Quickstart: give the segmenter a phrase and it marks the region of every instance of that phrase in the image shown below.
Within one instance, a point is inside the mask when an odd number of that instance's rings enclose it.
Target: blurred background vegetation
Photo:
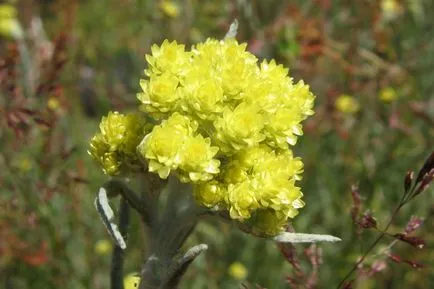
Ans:
[[[39,1],[24,0],[20,1],[0,1],[0,118],[0,279],[4,288],[108,288],[109,281],[111,243],[92,203],[98,187],[107,179],[87,154],[87,145],[102,116],[110,110],[127,110],[135,106],[140,77],[145,67],[144,55],[153,43],[160,43],[166,38],[190,45],[209,37],[222,38],[234,18],[239,20],[238,40],[249,43],[248,49],[260,58],[273,58],[289,68],[292,78],[305,80],[317,96],[316,114],[304,124],[305,134],[295,148],[296,154],[303,157],[305,169],[302,185],[306,205],[292,225],[297,232],[334,234],[344,239],[340,244],[320,245],[321,261],[313,269],[316,287],[294,287],[288,278],[298,272],[286,260],[275,243],[257,239],[242,233],[225,223],[209,220],[200,224],[189,242],[206,242],[211,248],[193,264],[181,288],[241,288],[241,282],[248,288],[334,288],[378,233],[371,230],[358,230],[351,217],[351,185],[358,184],[365,210],[370,210],[382,229],[403,194],[403,179],[407,170],[419,168],[434,146],[434,2],[430,0],[251,0],[154,0],[55,0]],[[427,288],[434,283],[434,251],[433,190],[420,196],[400,213],[390,231],[401,232],[413,215],[426,220],[416,234],[425,240],[426,246],[420,250],[387,237],[367,261],[354,288]],[[139,271],[146,246],[143,242],[144,230],[136,219],[131,227],[126,267],[127,274]],[[417,270],[408,264],[391,262],[387,248],[395,255],[421,263],[425,266]],[[311,271],[312,263],[303,251],[310,246],[296,246],[302,270]]]

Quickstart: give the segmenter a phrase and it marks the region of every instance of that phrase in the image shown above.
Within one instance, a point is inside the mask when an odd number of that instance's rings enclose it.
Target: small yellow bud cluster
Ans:
[[[186,52],[184,45],[165,40],[161,46],[152,46],[151,55],[145,55],[149,66],[145,71],[146,78],[140,81],[142,92],[137,95],[140,102],[140,110],[146,113],[153,121],[152,128],[143,135],[144,130],[126,131],[127,125],[120,114],[110,115],[101,123],[101,132],[95,136],[91,143],[91,153],[102,165],[107,174],[117,173],[122,165],[124,156],[132,163],[138,159],[133,157],[136,151],[139,158],[144,161],[149,171],[154,172],[164,179],[172,172],[184,182],[192,183],[196,200],[202,206],[227,211],[231,218],[247,224],[259,233],[270,235],[277,234],[288,219],[296,216],[299,208],[303,207],[302,194],[295,182],[299,180],[304,167],[301,160],[294,157],[289,147],[295,144],[302,131],[301,122],[308,116],[313,114],[314,96],[303,82],[294,83],[288,76],[288,70],[274,61],[264,61],[258,65],[258,59],[246,50],[246,44],[240,44],[234,39],[219,40],[209,39]],[[126,136],[131,147],[125,148]],[[112,125],[107,124],[113,118]]]
[[[136,148],[138,144],[144,136],[145,130],[145,122],[143,117],[138,114],[130,114],[124,115],[117,112],[110,112],[107,116],[102,118],[100,125],[100,131],[91,139],[89,152],[93,158],[97,160],[106,174],[112,175],[116,175],[122,172],[134,171],[141,168],[141,164],[139,158],[136,152]]]

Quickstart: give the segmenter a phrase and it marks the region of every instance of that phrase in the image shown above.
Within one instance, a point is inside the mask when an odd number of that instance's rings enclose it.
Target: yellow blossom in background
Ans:
[[[339,95],[335,102],[335,106],[337,110],[343,113],[349,114],[353,114],[359,111],[360,106],[358,101],[352,96],[345,94]]]
[[[174,18],[178,17],[180,13],[180,9],[178,5],[178,4],[173,1],[168,0],[165,0],[161,1],[159,6],[161,10],[165,15],[169,17]]]
[[[136,273],[132,273],[128,275],[124,278],[124,289],[134,289],[138,288],[140,282],[140,278]]]
[[[17,11],[15,7],[9,4],[1,4],[0,7],[0,19],[11,19],[16,18],[17,14]]]
[[[239,43],[234,39],[216,40],[209,39],[188,49],[183,45],[165,40],[160,46],[152,45],[150,54],[145,56],[148,66],[140,82],[141,92],[137,94],[140,112],[150,120],[145,123],[140,122],[140,117],[136,115],[137,121],[131,122],[131,116],[111,113],[101,121],[100,130],[92,139],[90,153],[100,164],[105,172],[112,175],[132,169],[132,165],[156,174],[164,180],[171,174],[177,176],[180,181],[193,184],[193,195],[197,203],[201,206],[227,213],[234,220],[258,235],[275,235],[282,231],[286,222],[298,214],[298,210],[304,206],[301,189],[297,185],[303,171],[303,164],[300,158],[294,157],[291,148],[303,133],[301,122],[313,113],[314,97],[308,85],[302,81],[296,82],[288,75],[289,70],[273,60],[259,62],[256,56],[247,51],[247,43]]]
[[[235,262],[231,264],[228,269],[228,274],[233,278],[240,281],[245,279],[246,278],[248,274],[248,270],[247,269],[242,263],[238,262]]]
[[[94,249],[96,254],[99,255],[105,255],[109,254],[112,250],[113,246],[111,241],[110,240],[104,239],[105,240],[100,240],[95,243]]]
[[[380,100],[384,102],[393,102],[398,97],[397,93],[395,89],[391,87],[387,87],[380,90],[379,95]]]
[[[382,0],[380,4],[381,10],[383,14],[383,17],[387,20],[392,20],[396,18],[404,12],[404,10],[399,1],[395,0]]]
[[[0,4],[0,35],[7,37],[18,38],[22,37],[22,30],[17,18],[17,11],[15,7],[9,4]]]
[[[33,163],[31,159],[29,157],[25,156],[21,156],[17,158],[16,158],[13,163],[14,167],[15,167],[19,170],[24,173],[28,172],[32,169],[33,165]]]
[[[48,99],[47,106],[50,110],[51,110],[55,111],[59,109],[60,108],[60,104],[59,100],[55,97],[51,97]]]

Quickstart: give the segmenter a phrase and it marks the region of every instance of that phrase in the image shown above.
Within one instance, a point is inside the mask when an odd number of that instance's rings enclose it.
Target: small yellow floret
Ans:
[[[380,90],[379,95],[380,100],[387,103],[389,102],[393,102],[398,97],[397,93],[395,89],[391,87],[387,87]]]
[[[164,179],[167,178],[171,170],[177,169],[181,162],[181,150],[185,142],[193,133],[196,129],[195,125],[189,118],[176,113],[168,119],[164,121],[159,125],[154,127],[151,133],[148,134],[143,140],[138,147],[138,151],[141,156],[149,161],[149,171],[158,173],[160,177]]]
[[[226,193],[223,187],[219,182],[215,181],[210,181],[212,182],[208,182],[196,185],[193,190],[193,194],[197,202],[206,207],[213,207],[218,206],[222,204]]]
[[[170,42],[167,40],[165,40],[160,47],[154,44],[151,48],[151,55],[146,55],[146,59],[149,65],[148,69],[145,71],[148,76],[154,75],[160,75],[163,73],[167,72],[179,77],[182,76],[188,66],[190,59],[190,53],[185,51],[185,45],[177,44],[177,41]]]
[[[106,239],[102,240],[97,241],[94,247],[95,253],[98,255],[105,255],[109,254],[112,250],[113,246],[111,241]]]
[[[136,273],[132,273],[128,275],[124,278],[124,289],[134,289],[138,288],[140,282],[140,278]]]
[[[15,7],[9,4],[0,4],[0,35],[3,36],[7,37],[18,38],[22,37],[23,33],[23,32],[17,18],[17,11]]]
[[[145,122],[143,118],[137,114],[130,114],[124,115],[117,112],[110,112],[107,116],[102,118],[100,125],[100,131],[91,139],[89,152],[99,163],[106,174],[112,175],[116,175],[120,173],[123,167],[134,170],[142,167],[135,149],[144,136],[145,130]]]
[[[221,118],[217,119],[214,124],[217,131],[216,136],[217,140],[221,143],[223,152],[229,153],[235,151],[248,147],[252,147],[257,145],[266,138],[262,131],[264,124],[264,118],[257,106],[253,105],[249,105],[242,103],[236,107],[233,111],[229,109],[225,109]]]
[[[243,280],[247,277],[248,273],[247,269],[242,263],[238,262],[235,262],[231,264],[228,269],[228,272],[230,276],[237,280]]]
[[[212,147],[210,138],[205,138],[200,134],[193,137],[189,137],[184,143],[180,153],[180,176],[182,181],[187,182],[198,182],[211,180],[215,175],[219,173],[219,169],[220,161],[214,158],[218,151],[218,147]]]
[[[259,210],[249,221],[252,227],[252,233],[256,235],[263,236],[273,236],[283,231],[283,227],[287,224],[287,219],[286,215],[280,212],[271,210]]]
[[[167,0],[163,0],[160,4],[160,8],[165,15],[169,17],[174,18],[178,17],[180,13],[180,9],[178,5],[173,1]]]
[[[336,109],[343,113],[349,114],[353,114],[359,111],[359,102],[353,97],[349,95],[343,94],[337,98],[337,99],[335,103]]]

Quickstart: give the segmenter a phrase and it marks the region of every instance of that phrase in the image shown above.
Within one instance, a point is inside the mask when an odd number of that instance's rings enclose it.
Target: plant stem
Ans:
[[[167,190],[167,197],[164,208],[154,208],[155,212],[159,217],[153,218],[156,221],[151,223],[151,228],[150,242],[151,246],[150,255],[143,263],[139,288],[142,289],[173,288],[171,284],[177,283],[181,279],[172,280],[172,277],[181,278],[186,268],[181,266],[178,271],[174,272],[171,271],[177,264],[176,256],[187,239],[191,234],[198,221],[198,217],[201,211],[195,204],[192,198],[191,185],[182,183],[174,177],[169,179]]]
[[[124,252],[119,246],[115,246],[113,250],[112,262],[111,275],[111,289],[124,289],[123,282],[123,270]],[[129,222],[129,208],[128,201],[122,196],[120,203],[119,229],[119,230],[123,237],[124,235],[125,241],[127,238],[127,234]]]

